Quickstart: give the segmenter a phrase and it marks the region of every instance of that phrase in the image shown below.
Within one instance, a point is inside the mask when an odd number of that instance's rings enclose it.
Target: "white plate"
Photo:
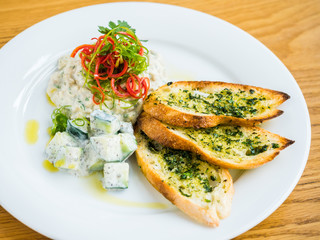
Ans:
[[[127,237],[138,239],[181,239],[193,239],[201,237],[215,239],[225,239],[234,237],[248,230],[270,215],[288,196],[300,178],[307,160],[310,146],[310,122],[305,100],[295,80],[283,64],[264,46],[248,34],[228,23],[214,17],[192,10],[174,6],[149,3],[112,3],[81,8],[55,16],[35,25],[18,35],[0,50],[0,65],[2,92],[0,96],[2,104],[1,126],[0,195],[1,205],[20,221],[37,231],[52,238],[59,239],[123,239]],[[292,97],[280,107],[285,113],[279,117],[264,124],[264,128],[296,141],[293,145],[286,149],[273,161],[257,169],[246,171],[235,181],[235,192],[231,215],[222,221],[219,228],[213,229],[201,225],[191,220],[173,206],[149,185],[135,164],[135,158],[131,159],[130,189],[111,196],[123,200],[118,205],[110,197],[104,197],[88,184],[89,179],[80,179],[61,173],[51,173],[45,170],[42,165],[44,148],[48,140],[47,129],[50,125],[50,114],[52,110],[45,97],[45,90],[50,75],[56,68],[57,59],[62,55],[69,52],[76,46],[89,41],[92,36],[98,36],[97,27],[119,19],[128,21],[136,30],[141,39],[150,39],[146,46],[161,53],[164,57],[170,78],[176,80],[216,80],[254,85],[286,92]],[[30,119],[35,119],[40,123],[39,140],[35,145],[27,145],[24,138],[25,123]],[[163,210],[148,208],[141,203],[160,202],[170,207]]]

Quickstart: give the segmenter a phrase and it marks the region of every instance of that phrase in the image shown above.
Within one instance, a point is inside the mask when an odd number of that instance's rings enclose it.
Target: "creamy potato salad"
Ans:
[[[52,75],[47,88],[47,93],[53,103],[58,107],[66,105],[70,105],[72,109],[71,118],[76,118],[86,116],[88,116],[93,110],[100,109],[100,105],[96,105],[92,100],[92,93],[85,85],[85,79],[83,70],[79,58],[73,58],[69,56],[64,56],[59,59],[58,66],[58,70]],[[106,112],[117,116],[120,120],[127,121],[134,123],[136,120],[142,109],[143,100],[141,99],[133,106],[122,101],[116,101],[113,106],[113,98],[109,98],[104,101],[106,105],[102,105],[102,109]],[[167,83],[167,79],[165,70],[161,56],[157,53],[151,50],[148,55],[149,66],[146,71],[141,74],[143,76],[149,77],[150,81],[150,87],[148,93],[150,93],[159,87]]]

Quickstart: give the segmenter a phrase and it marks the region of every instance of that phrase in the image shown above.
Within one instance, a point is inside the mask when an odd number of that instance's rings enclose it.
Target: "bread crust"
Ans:
[[[255,158],[251,160],[243,162],[238,163],[230,161],[224,159],[220,159],[213,156],[196,143],[185,138],[175,133],[174,130],[169,129],[165,124],[154,118],[145,112],[143,112],[140,116],[137,123],[139,127],[143,130],[148,137],[156,141],[165,146],[176,149],[189,151],[194,152],[200,155],[202,159],[212,164],[215,164],[225,168],[240,169],[249,169],[258,167],[272,160],[279,154],[281,150],[294,143],[294,141],[287,139],[276,134],[270,132],[258,127],[249,127],[254,131],[266,134],[273,138],[278,139],[281,144],[279,148],[273,149],[260,154]]]
[[[234,193],[234,190],[232,181],[232,177],[227,169],[222,169],[222,176],[228,182],[228,187],[226,196],[230,201],[227,201],[226,206],[219,206],[211,208],[205,208],[198,205],[194,203],[190,200],[182,195],[165,181],[161,177],[152,167],[149,163],[152,159],[148,155],[145,149],[139,143],[139,138],[138,134],[140,130],[138,126],[135,130],[135,134],[138,140],[138,147],[135,153],[136,155],[137,161],[143,173],[147,179],[155,189],[159,191],[162,195],[175,205],[181,210],[195,220],[210,227],[215,227],[219,226],[220,219],[227,217],[229,215],[231,207],[231,200]]]
[[[252,89],[263,92],[265,94],[271,97],[275,100],[276,106],[278,106],[291,97],[288,94],[278,91],[247,85],[220,82],[204,81],[179,81],[181,82],[176,82],[169,85],[165,85],[159,88],[153,93],[149,95],[143,106],[144,111],[148,113],[152,116],[171,125],[184,127],[205,128],[212,127],[221,124],[229,124],[247,126],[254,126],[260,124],[265,121],[276,117],[284,113],[281,110],[274,108],[266,114],[254,117],[249,119],[233,117],[234,116],[212,115],[197,113],[199,114],[181,111],[175,108],[162,103],[156,99],[157,94],[162,91],[168,91],[172,88],[177,88],[181,89],[188,88],[196,88],[200,90],[209,89],[220,88],[222,87],[236,90],[240,89],[246,91]]]

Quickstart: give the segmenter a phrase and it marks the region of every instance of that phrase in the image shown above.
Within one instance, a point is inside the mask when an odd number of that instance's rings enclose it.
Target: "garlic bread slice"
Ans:
[[[137,127],[135,134],[138,144],[138,148],[136,152],[137,161],[142,171],[150,183],[165,197],[185,213],[199,222],[211,227],[217,227],[221,219],[227,217],[230,213],[232,197],[234,193],[233,185],[231,176],[227,170],[215,165],[210,164],[200,159],[198,155],[187,151],[176,150],[165,147],[152,140],[139,129]]]
[[[175,126],[202,128],[212,127],[221,124],[229,124],[251,126],[262,123],[264,121],[281,115],[282,111],[275,108],[291,97],[288,94],[281,92],[263,88],[245,85],[221,82],[201,81],[180,81],[182,82],[169,83],[161,87],[149,95],[143,106],[144,111],[156,118],[160,120]]]
[[[218,165],[226,168],[245,169],[255,168],[273,159],[279,154],[281,150],[295,142],[258,127],[254,127],[236,126],[232,125],[226,126],[219,125],[214,127],[197,129],[193,128],[184,128],[170,125],[159,121],[143,111],[138,120],[138,126],[152,139],[168,147],[176,149],[191,151],[201,155],[202,159],[210,163]]]

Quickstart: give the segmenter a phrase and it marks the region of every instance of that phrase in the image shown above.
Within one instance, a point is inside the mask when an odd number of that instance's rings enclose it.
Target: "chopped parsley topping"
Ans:
[[[272,143],[272,148],[279,148],[279,144],[275,143]]]
[[[186,128],[172,127],[204,148],[209,150],[217,157],[227,158],[238,162],[242,161],[247,156],[254,156],[264,152],[271,148],[279,148],[279,144],[275,143],[271,143],[266,135],[255,132],[245,131],[246,127],[234,126],[224,126],[220,125],[210,128],[202,128],[198,129],[190,128]]]
[[[225,115],[240,118],[248,118],[263,112],[268,109],[272,106],[267,102],[269,99],[252,89],[248,91],[244,91],[239,89],[236,91],[226,88],[214,93],[203,93],[198,91],[198,89],[189,89],[179,90],[175,92],[171,92],[163,95],[159,100],[170,106],[181,108],[188,111],[206,114]],[[169,86],[172,84],[168,83],[167,85]]]
[[[165,147],[151,140],[141,131],[141,135],[148,141],[147,146],[150,152],[157,155],[163,159],[163,169],[170,173],[168,179],[170,179],[176,184],[178,184],[177,188],[182,195],[186,197],[191,197],[195,192],[199,192],[208,193],[212,192],[214,188],[213,181],[218,181],[219,177],[217,175],[216,171],[220,169],[218,166],[214,166],[200,159],[201,158],[197,155],[188,151],[176,150]],[[176,179],[177,181],[172,180],[172,179]]]

